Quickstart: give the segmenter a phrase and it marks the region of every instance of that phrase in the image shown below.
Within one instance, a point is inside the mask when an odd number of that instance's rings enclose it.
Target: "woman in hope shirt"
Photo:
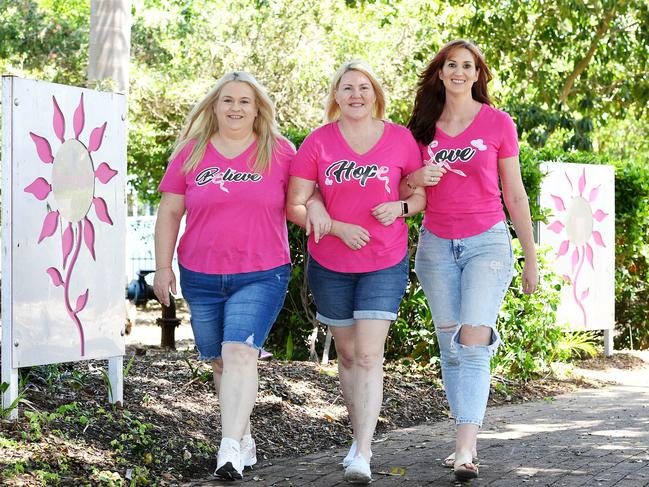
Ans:
[[[411,120],[408,124],[423,153],[424,167],[410,175],[406,183],[411,188],[426,187],[427,204],[417,250],[415,270],[428,299],[440,347],[443,381],[452,416],[457,424],[456,450],[443,463],[453,467],[458,481],[478,477],[478,469],[475,463],[477,434],[484,417],[490,385],[490,359],[500,342],[496,321],[502,301],[511,281],[513,264],[510,236],[502,206],[499,184],[516,233],[521,243],[525,258],[522,280],[524,293],[533,293],[537,285],[537,261],[528,202],[520,173],[516,127],[508,114],[492,107],[486,87],[492,76],[480,50],[467,40],[455,40],[445,45],[421,73]]]
[[[155,230],[156,268],[154,287],[156,295],[163,304],[169,304],[169,291],[176,292],[176,281],[171,265],[181,218],[187,212],[186,227],[178,247],[181,287],[191,313],[191,324],[201,359],[211,361],[221,412],[222,435],[215,474],[225,479],[241,479],[243,468],[256,463],[256,447],[250,433],[250,416],[258,390],[257,359],[261,348],[283,304],[290,275],[290,261],[285,211],[285,198],[289,176],[290,162],[294,154],[293,146],[278,134],[274,106],[262,86],[247,72],[234,72],[224,75],[188,115],[159,188],[162,193]]]
[[[405,201],[400,201],[399,188],[402,178],[422,165],[417,144],[406,128],[383,120],[386,100],[380,84],[368,66],[357,60],[342,65],[333,77],[325,112],[327,123],[310,134],[300,147],[291,167],[291,177],[287,199],[287,215],[290,220],[306,228],[309,234],[307,272],[309,285],[317,307],[317,319],[330,327],[335,340],[341,387],[353,429],[354,441],[344,463],[346,481],[368,484],[371,480],[370,445],[382,403],[384,343],[391,323],[395,318],[408,281],[407,226],[403,217],[419,212],[426,204],[423,190],[414,193]],[[320,194],[314,195],[317,183]]]

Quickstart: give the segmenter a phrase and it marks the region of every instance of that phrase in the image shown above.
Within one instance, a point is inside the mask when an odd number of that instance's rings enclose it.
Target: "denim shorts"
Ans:
[[[325,268],[309,256],[307,267],[308,283],[317,307],[316,319],[325,325],[342,327],[354,325],[354,320],[367,319],[395,321],[397,317],[398,308],[405,292],[408,280],[409,263],[407,254],[400,262],[393,266],[376,271],[357,273],[350,273],[338,272]]]
[[[222,343],[243,343],[255,349],[260,350],[284,303],[291,272],[290,263],[268,270],[235,274],[208,274],[191,271],[179,265],[180,282],[184,297],[189,307],[193,332],[200,359],[207,360],[214,360],[221,357]]]
[[[415,263],[416,274],[426,294],[434,323],[437,328],[453,324],[458,325],[487,326],[493,329],[491,349],[495,350],[499,343],[500,339],[495,327],[502,301],[509,286],[513,275],[513,256],[509,231],[505,222],[501,221],[482,233],[467,238],[455,239],[445,239],[436,236],[423,227],[421,228]]]

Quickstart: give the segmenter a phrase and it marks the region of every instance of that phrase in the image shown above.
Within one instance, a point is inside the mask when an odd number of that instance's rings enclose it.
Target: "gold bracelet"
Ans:
[[[409,173],[406,177],[406,185],[412,190],[416,190],[417,188],[417,186],[416,185],[412,185],[409,180],[410,175]]]

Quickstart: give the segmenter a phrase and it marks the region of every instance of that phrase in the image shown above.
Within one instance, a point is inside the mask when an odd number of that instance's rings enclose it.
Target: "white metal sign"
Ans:
[[[614,329],[615,291],[615,268],[614,253],[615,243],[614,170],[612,166],[584,164],[558,163],[543,163],[542,170],[548,173],[543,181],[541,191],[541,206],[553,210],[547,225],[542,225],[540,232],[540,243],[551,246],[554,250],[554,271],[564,278],[566,284],[562,290],[561,303],[557,311],[557,322],[569,324],[572,329],[585,330]]]
[[[2,214],[3,241],[2,318],[3,331],[2,352],[4,382],[10,357],[11,368],[88,359],[121,358],[124,353],[123,329],[125,320],[124,284],[125,249],[126,96],[14,77],[3,77],[3,169]]]

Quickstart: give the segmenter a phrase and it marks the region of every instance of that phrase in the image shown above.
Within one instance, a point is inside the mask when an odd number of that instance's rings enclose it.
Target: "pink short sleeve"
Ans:
[[[421,152],[419,146],[409,131],[408,132],[409,137],[405,140],[407,159],[402,174],[402,178],[417,170],[422,166],[422,161]]]
[[[170,161],[157,190],[161,192],[166,192],[183,195],[186,193],[187,185],[186,178],[182,170],[183,165],[187,158],[194,144],[187,144],[178,154],[175,158]]]
[[[502,119],[501,128],[502,138],[500,146],[498,150],[498,160],[510,157],[518,156],[519,153],[518,136],[515,123],[507,113],[502,112]]]
[[[317,181],[318,177],[318,169],[317,162],[318,156],[315,145],[316,141],[311,133],[303,142],[301,146],[299,147],[290,167],[290,175],[313,181]]]

